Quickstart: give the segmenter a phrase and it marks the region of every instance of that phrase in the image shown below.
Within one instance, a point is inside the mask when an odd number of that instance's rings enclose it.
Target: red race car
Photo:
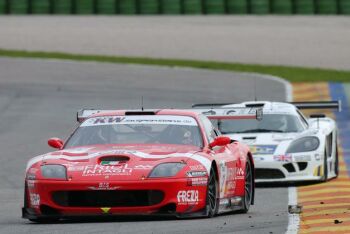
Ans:
[[[57,138],[51,138],[47,143],[58,151],[34,157],[28,162],[26,170],[24,203],[21,216],[35,222],[44,222],[79,216],[142,215],[173,215],[179,217],[195,217],[199,216],[210,217],[220,213],[234,211],[247,212],[254,199],[254,165],[252,157],[247,146],[220,134],[204,115],[187,110],[118,111],[82,111],[78,117],[81,123],[65,143]]]

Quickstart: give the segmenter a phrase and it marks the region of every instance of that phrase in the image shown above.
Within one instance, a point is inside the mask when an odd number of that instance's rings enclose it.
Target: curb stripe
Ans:
[[[300,101],[333,100],[341,100],[343,111],[339,113],[326,112],[326,114],[336,119],[339,131],[339,168],[340,172],[338,178],[327,182],[298,187],[298,203],[304,207],[300,216],[300,226],[299,233],[317,233],[321,234],[326,233],[350,233],[350,170],[350,125],[349,121],[350,117],[350,113],[348,104],[350,103],[350,96],[347,96],[345,91],[350,91],[350,85],[338,83],[324,83],[312,84],[305,83],[294,85],[294,90],[295,98]],[[335,223],[336,219],[340,223]]]

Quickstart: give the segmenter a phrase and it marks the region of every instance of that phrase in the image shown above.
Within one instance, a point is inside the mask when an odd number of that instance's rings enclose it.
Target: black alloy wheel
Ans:
[[[211,167],[209,179],[207,187],[207,193],[206,204],[208,211],[208,217],[212,217],[216,215],[218,210],[218,183],[216,174],[214,169],[212,168]]]

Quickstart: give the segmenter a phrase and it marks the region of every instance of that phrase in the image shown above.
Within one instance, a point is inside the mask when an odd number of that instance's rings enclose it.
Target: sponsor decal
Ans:
[[[111,208],[109,207],[101,207],[102,212],[105,214],[109,213],[109,212]]]
[[[88,187],[89,189],[94,190],[115,190],[119,188],[120,188],[120,186],[118,187],[119,186],[110,187],[110,186],[108,182],[102,182],[98,184],[98,187],[93,187],[95,186]]]
[[[203,111],[202,114],[207,115],[216,115],[216,112],[214,110],[210,110],[208,111]]]
[[[190,177],[202,177],[207,175],[207,172],[205,171],[189,171],[188,173],[187,171],[187,176]]]
[[[67,167],[67,171],[72,171],[70,172],[79,171],[83,171],[85,167],[83,166],[73,166],[71,165]]]
[[[33,189],[35,186],[35,180],[27,180],[27,186],[29,189]]]
[[[90,118],[86,120],[86,121],[82,123],[81,127],[91,126],[104,125],[109,125],[130,124],[163,124],[167,125],[171,124],[176,125],[180,125],[197,126],[197,122],[192,117],[180,116],[175,116],[158,115],[154,116],[114,116],[100,117]]]
[[[229,181],[227,184],[226,189],[227,187],[227,191],[230,191],[235,190],[236,186],[236,181]]]
[[[235,167],[231,168],[228,168],[227,173],[227,180],[231,180],[236,178],[237,172],[237,168]]]
[[[292,162],[292,156],[290,155],[274,155],[273,157],[275,161],[284,162]]]
[[[177,200],[179,205],[191,205],[198,204],[199,198],[199,194],[198,190],[190,190],[184,191],[186,190],[182,190],[178,192],[177,196]]]
[[[236,171],[236,179],[243,179],[245,174],[244,170],[241,168],[237,168]]]
[[[40,195],[35,193],[30,193],[30,202],[32,206],[39,206],[40,204]]]
[[[129,150],[103,150],[105,151],[101,151],[94,153],[88,155],[91,157],[97,157],[103,155],[126,155],[131,154],[136,155],[137,153],[137,151]]]
[[[266,159],[264,157],[254,156],[253,155],[254,161],[263,161]]]
[[[124,173],[128,172],[132,173],[132,170],[149,170],[153,168],[153,166],[151,165],[137,165],[133,167],[123,164],[116,164],[112,163],[112,164],[107,163],[105,164],[101,162],[101,163],[102,164],[98,165],[76,166],[70,165],[67,167],[67,171],[74,172],[79,171],[83,171],[84,173],[82,174],[94,174],[93,172],[94,170],[95,174],[99,174],[104,175],[109,173],[110,174],[119,174],[115,171],[121,171],[124,167]]]
[[[84,169],[82,173],[82,176],[97,176],[116,175],[131,175],[133,169],[128,166],[128,164],[123,164],[119,165],[110,166],[96,165],[90,165],[84,166]]]
[[[219,205],[227,206],[230,205],[230,200],[226,198],[224,199],[220,199]]]
[[[309,155],[300,155],[296,156],[293,156],[294,161],[296,162],[300,162],[311,161],[311,156]]]
[[[241,197],[232,197],[230,200],[231,205],[239,205],[242,199]]]
[[[256,141],[255,137],[254,139],[246,139],[244,138],[243,137],[242,142],[248,145],[253,145]]]
[[[227,178],[230,178],[229,175],[228,169],[225,162],[223,161],[221,161],[219,165],[220,173],[220,197],[222,197],[224,196],[226,183]]]
[[[251,145],[250,148],[250,150],[252,154],[261,155],[272,155],[275,151],[277,147],[276,145]]]
[[[188,185],[193,186],[206,186],[208,182],[208,179],[205,177],[200,177],[198,178],[190,178],[190,184]]]
[[[26,175],[26,179],[29,180],[36,180],[36,174],[38,170],[37,168],[30,168],[27,173]]]
[[[138,165],[134,166],[134,169],[137,170],[148,170],[153,168],[153,166],[151,165]]]
[[[28,180],[36,180],[36,175],[35,174],[27,173],[26,178]]]
[[[192,171],[196,171],[196,170],[200,171],[201,170],[205,170],[205,167],[203,165],[199,164],[197,165],[193,165],[189,166]]]

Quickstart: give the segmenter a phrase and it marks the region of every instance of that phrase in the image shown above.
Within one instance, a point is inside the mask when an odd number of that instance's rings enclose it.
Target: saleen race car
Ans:
[[[254,163],[248,147],[219,133],[205,116],[192,111],[178,110],[122,111],[98,111],[86,110],[78,113],[78,119],[81,123],[65,143],[57,138],[51,138],[47,143],[58,151],[35,157],[28,162],[26,170],[23,217],[36,222],[43,222],[78,216],[119,215],[173,215],[179,217],[187,217],[202,216],[211,217],[217,214],[232,211],[247,212],[254,199]]]
[[[221,132],[229,136],[233,139],[241,141],[249,145],[254,158],[256,169],[256,182],[301,181],[307,181],[312,180],[325,181],[338,175],[337,127],[334,120],[326,117],[322,114],[311,115],[308,120],[298,109],[326,109],[338,108],[340,111],[340,103],[336,101],[326,102],[296,102],[292,103],[270,102],[254,101],[256,102],[245,102],[238,104],[199,104],[192,106],[196,108],[202,108],[211,106],[213,108],[200,110],[200,112],[206,114]],[[246,114],[256,112],[258,118],[251,118]]]

